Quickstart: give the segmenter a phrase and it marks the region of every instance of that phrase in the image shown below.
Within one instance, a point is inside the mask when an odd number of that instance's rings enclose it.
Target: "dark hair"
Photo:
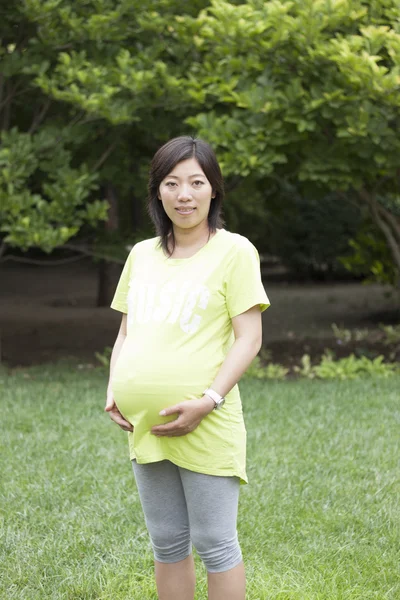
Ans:
[[[168,247],[168,239],[170,235],[172,252],[175,246],[172,222],[167,215],[159,198],[159,187],[162,181],[174,168],[178,163],[191,158],[195,158],[204,172],[213,189],[215,196],[211,201],[208,217],[208,223],[210,234],[223,226],[222,209],[222,203],[224,195],[223,177],[217,160],[214,151],[208,143],[200,139],[187,136],[182,136],[170,140],[157,151],[152,160],[150,169],[148,187],[148,213],[160,238],[160,245],[165,252],[170,255],[171,253]]]

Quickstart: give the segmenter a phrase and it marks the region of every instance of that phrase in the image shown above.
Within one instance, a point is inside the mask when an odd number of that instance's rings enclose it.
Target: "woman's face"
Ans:
[[[191,158],[178,163],[175,167],[162,181],[159,188],[159,197],[166,213],[171,220],[175,228],[186,229],[196,228],[203,223],[208,227],[207,221],[211,200],[214,195],[211,185],[199,164],[195,158]]]

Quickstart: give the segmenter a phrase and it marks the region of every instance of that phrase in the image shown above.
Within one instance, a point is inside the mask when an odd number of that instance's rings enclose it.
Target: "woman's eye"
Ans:
[[[168,187],[173,187],[177,184],[174,182],[167,182],[166,185]]]
[[[204,183],[203,181],[199,180],[195,181],[194,180],[194,184],[197,186],[205,184]]]

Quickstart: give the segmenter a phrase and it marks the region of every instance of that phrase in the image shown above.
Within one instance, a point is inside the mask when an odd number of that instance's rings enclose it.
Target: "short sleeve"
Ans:
[[[238,245],[236,252],[230,261],[225,281],[226,302],[230,318],[232,318],[248,310],[254,306],[259,304],[261,312],[267,309],[270,305],[268,297],[266,293],[261,279],[260,262],[258,251],[250,241],[242,237],[243,242]]]
[[[129,285],[131,274],[131,270],[133,259],[133,255],[134,249],[133,247],[125,263],[111,304],[111,308],[126,314],[128,313],[128,297]]]

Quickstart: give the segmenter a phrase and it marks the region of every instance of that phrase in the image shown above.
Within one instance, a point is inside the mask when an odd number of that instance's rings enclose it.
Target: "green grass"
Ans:
[[[280,383],[247,381],[241,385],[248,432],[248,472],[251,484],[241,489],[239,533],[247,570],[249,600],[400,599],[400,503],[399,466],[400,378],[344,382],[290,381]],[[0,600],[139,600],[156,599],[152,568],[152,556],[130,467],[125,434],[111,423],[103,411],[106,376],[103,370],[86,371],[70,366],[51,366],[0,374],[1,414],[0,451]],[[205,571],[197,559],[198,585],[196,600],[206,599]]]

